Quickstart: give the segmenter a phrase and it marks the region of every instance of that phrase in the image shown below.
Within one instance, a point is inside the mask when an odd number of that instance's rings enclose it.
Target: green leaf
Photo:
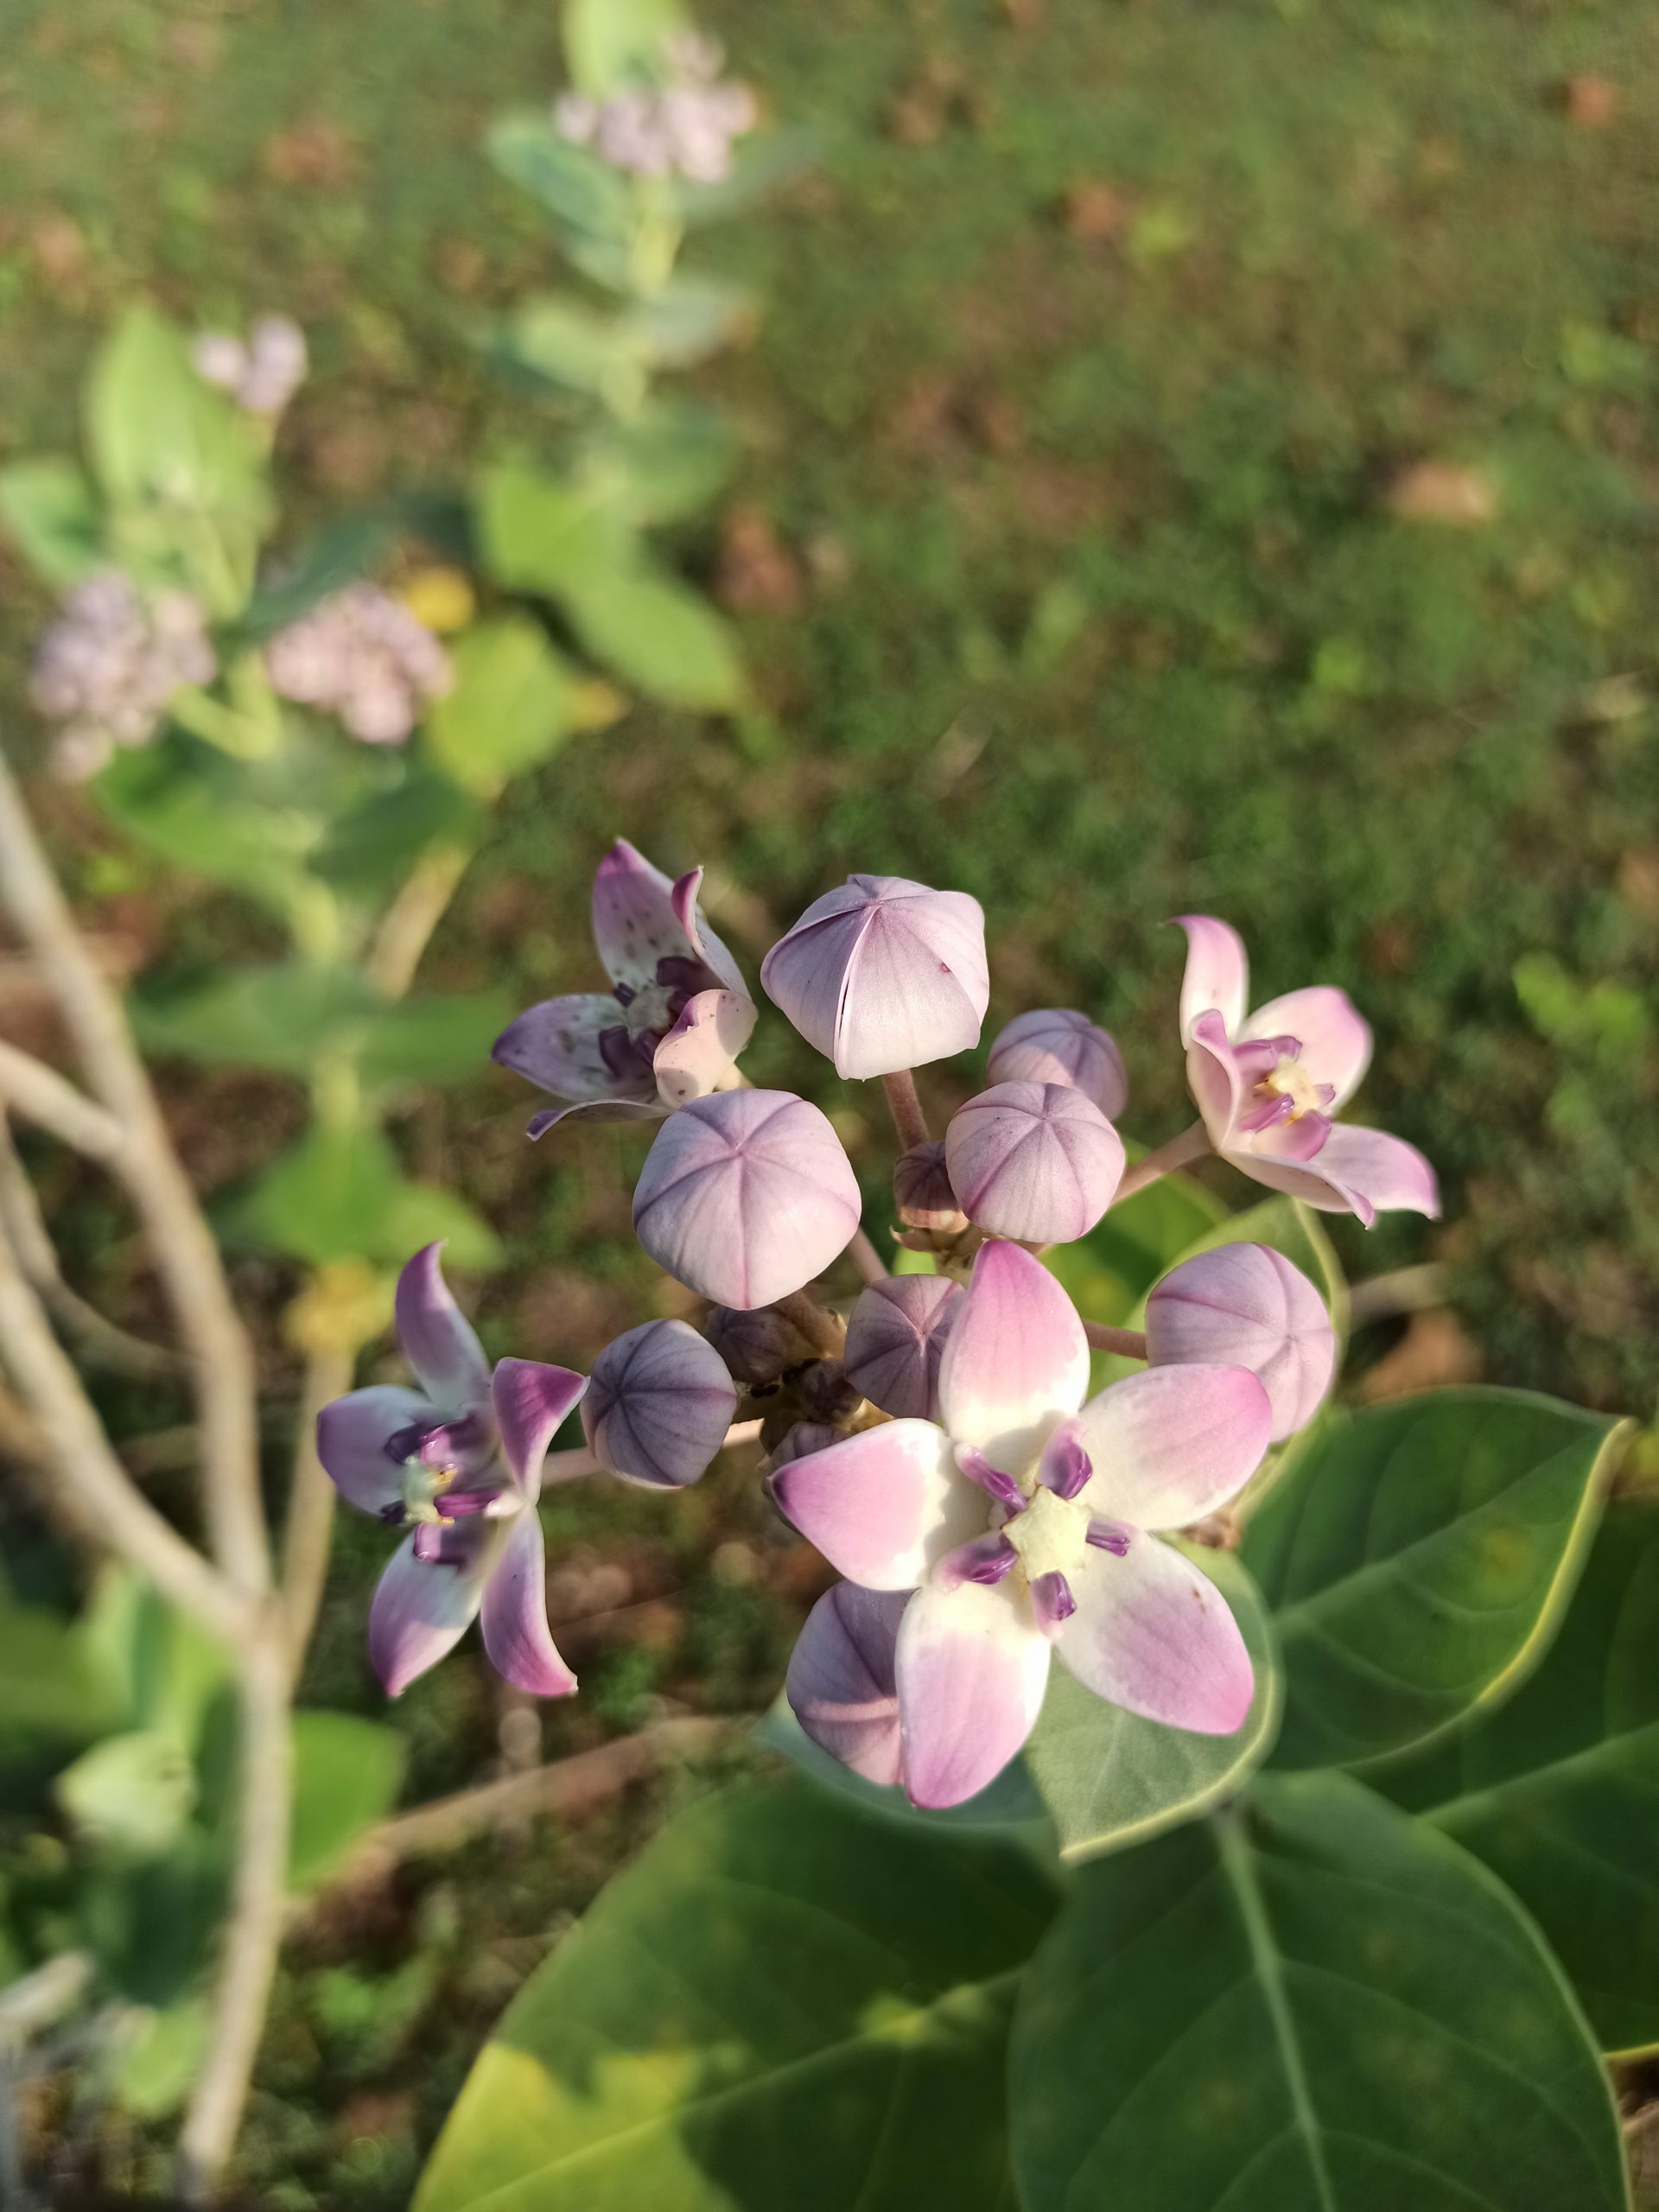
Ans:
[[[155,995],[135,994],[131,1009],[140,1044],[152,1055],[181,1057],[211,1065],[236,1065],[306,1077],[320,1056],[349,1040],[364,1024],[375,1018],[382,1002],[358,971],[341,965],[296,960],[226,973],[190,989]]]
[[[1151,2212],[1621,2212],[1628,2202],[1618,2127],[1608,2086],[1572,1994],[1530,1923],[1478,1861],[1345,1777],[1260,1778],[1243,1806],[1083,1870],[1027,1974],[1016,2016],[1010,2074],[1016,2172],[1025,2212],[1070,2212],[1117,2203]]]
[[[404,1180],[392,1194],[382,1221],[380,1249],[372,1255],[397,1264],[429,1242],[442,1240],[448,1245],[448,1258],[457,1267],[484,1271],[499,1267],[505,1256],[504,1247],[493,1230],[470,1205],[447,1187]]]
[[[729,477],[738,444],[727,419],[711,409],[682,400],[657,400],[626,422],[607,424],[595,434],[583,451],[584,473],[601,497],[636,528],[678,520],[705,507]]]
[[[232,1681],[231,1663],[224,1645],[187,1613],[174,1606],[131,1570],[110,1564],[101,1570],[89,1602],[73,1630],[80,1664],[92,1672],[109,1706],[128,1729],[165,1732],[195,1757],[212,1710]]]
[[[754,296],[747,287],[719,278],[677,275],[635,308],[626,326],[637,351],[653,368],[689,366],[702,360],[728,344],[755,315]]]
[[[601,99],[631,84],[653,81],[662,74],[664,41],[690,25],[690,16],[681,0],[567,0],[563,19],[566,57],[572,79],[579,91]]]
[[[643,396],[644,370],[637,332],[622,319],[601,315],[581,301],[544,294],[526,301],[499,324],[493,338],[493,350],[501,362],[560,391],[586,397],[600,396],[618,405],[632,405]]]
[[[1111,1210],[1087,1236],[1045,1255],[1045,1261],[1087,1318],[1113,1325],[1127,1325],[1154,1281],[1225,1218],[1224,1208],[1199,1185],[1180,1174],[1161,1177]]]
[[[1427,1743],[1507,1694],[1542,1656],[1575,1583],[1598,1516],[1611,1421],[1529,1393],[1470,1389],[1436,1393],[1351,1414],[1324,1414],[1247,1525],[1243,1554],[1274,1611],[1287,1675],[1287,1707],[1274,1764],[1289,1767],[1357,1764]]]
[[[426,723],[425,743],[435,761],[458,783],[486,798],[496,795],[504,782],[550,756],[572,728],[576,712],[576,677],[534,620],[524,615],[507,615],[477,626],[459,641],[452,654],[455,678],[450,693],[433,704]]]
[[[315,874],[348,892],[378,890],[402,874],[437,842],[468,849],[481,839],[486,825],[484,812],[475,798],[446,776],[414,769],[334,819],[309,861]]]
[[[179,739],[142,748],[119,749],[91,786],[104,810],[118,826],[175,866],[220,882],[286,912],[302,880],[303,857],[318,834],[318,823],[303,813],[266,807],[234,796],[200,759],[208,748]]]
[[[469,1081],[488,1066],[490,1047],[516,1011],[512,995],[503,987],[473,993],[416,995],[384,1007],[374,1015],[363,1036],[358,1064],[363,1083],[372,1090]]]
[[[1340,1338],[1346,1337],[1348,1293],[1340,1262],[1317,1211],[1298,1200],[1276,1196],[1226,1217],[1194,1241],[1179,1256],[1183,1259],[1231,1243],[1255,1243],[1277,1250],[1310,1280],[1323,1296]]]
[[[404,1741],[393,1729],[365,1719],[332,1711],[296,1711],[293,1716],[294,1794],[289,1880],[296,1891],[316,1885],[344,1861],[361,1838],[390,1812],[401,1786],[405,1757]]]
[[[161,2119],[181,2105],[200,2071],[209,2034],[209,2012],[205,1999],[190,1998],[161,2010],[140,2006],[129,2012],[122,2021],[105,2077],[110,2095],[125,2110],[145,2119]]]
[[[711,713],[732,712],[744,702],[746,687],[736,642],[730,627],[701,596],[672,575],[642,567],[591,572],[572,579],[563,594],[564,607],[583,645],[630,683],[665,703]]]
[[[485,470],[478,491],[476,523],[480,554],[489,575],[510,589],[556,594],[593,568],[613,569],[626,563],[633,550],[632,532],[617,508],[607,505],[594,492],[523,463],[505,463]]]
[[[537,199],[552,219],[565,252],[588,275],[620,291],[627,289],[635,218],[632,196],[623,176],[591,152],[559,137],[543,111],[505,115],[492,125],[486,142],[488,156],[499,172]]]
[[[227,1210],[224,1230],[233,1241],[271,1249],[317,1266],[354,1258],[375,1260],[409,1256],[388,1251],[388,1224],[400,1187],[397,1160],[379,1129],[356,1124],[346,1128],[315,1127],[247,1185]]]
[[[339,518],[295,556],[274,565],[275,574],[259,586],[236,627],[238,642],[257,642],[293,623],[319,603],[377,569],[389,552],[397,533],[397,518],[389,512],[367,511]]]
[[[1575,1987],[1605,2049],[1627,2052],[1659,2047],[1659,1509],[1637,1502],[1613,1504],[1601,1525],[1560,1632],[1535,1674],[1505,1705],[1446,1745],[1382,1775],[1379,1784],[1402,1806],[1423,1816],[1492,1868],[1534,1916]]]
[[[1007,2020],[1020,1974],[1052,1906],[1046,1882],[1028,1857],[1006,1844],[941,1840],[914,1827],[870,1818],[798,1781],[724,1793],[672,1822],[602,1897],[522,1992],[476,2064],[435,2152],[415,2200],[418,2212],[598,2212],[608,2207],[705,2212],[787,2202],[798,2212],[916,2212],[919,2205],[996,2212],[1008,2204],[1002,2081]]]
[[[101,511],[88,480],[75,462],[58,457],[44,456],[12,462],[0,471],[0,516],[20,551],[41,579],[58,588],[70,586],[108,563]]]
[[[79,1935],[116,1991],[131,2002],[160,2009],[170,2008],[198,1985],[211,1960],[227,1900],[227,1858],[219,1840],[188,1823],[162,1852],[134,1855],[117,1851],[99,1856],[76,1888]]]
[[[1141,1843],[1194,1817],[1238,1790],[1271,1749],[1279,1722],[1283,1688],[1267,1611],[1247,1572],[1228,1554],[1185,1545],[1185,1552],[1218,1587],[1237,1620],[1256,1669],[1256,1694],[1243,1727],[1232,1737],[1202,1736],[1142,1719],[1095,1696],[1058,1662],[1052,1668],[1043,1708],[1024,1758],[1053,1821],[1062,1859],[1074,1863]]]
[[[171,1843],[184,1827],[195,1799],[195,1777],[188,1754],[175,1732],[143,1730],[111,1737],[93,1746],[59,1777],[55,1793],[61,1808],[83,1840],[94,1846],[115,1844],[143,1851],[159,1850]]]

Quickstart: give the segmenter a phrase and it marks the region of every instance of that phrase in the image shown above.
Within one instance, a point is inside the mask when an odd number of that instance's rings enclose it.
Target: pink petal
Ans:
[[[1411,1210],[1437,1219],[1440,1207],[1434,1171],[1423,1155],[1408,1143],[1380,1131],[1336,1123],[1316,1156],[1306,1164],[1250,1150],[1229,1150],[1226,1156],[1234,1166],[1265,1185],[1300,1198],[1323,1211],[1352,1211],[1367,1228],[1374,1225],[1378,1211]]]
[[[1230,1735],[1243,1725],[1254,1695],[1253,1666],[1236,1624],[1217,1589],[1184,1554],[1154,1536],[1137,1532],[1122,1557],[1092,1547],[1084,1565],[1069,1574],[1077,1611],[1060,1628],[1057,1648],[1065,1666],[1087,1688],[1133,1713],[1197,1732]]]
[[[757,1008],[747,996],[729,990],[709,990],[696,994],[687,1003],[676,1022],[655,1049],[654,1071],[659,1096],[671,1108],[731,1085],[736,1058],[747,1043],[755,1025]]]
[[[900,1781],[901,1757],[895,1649],[900,1622],[912,1596],[907,1592],[870,1592],[844,1580],[821,1597],[808,1617],[790,1661],[785,1686],[788,1701],[807,1736],[853,1771],[876,1784],[892,1786]]]
[[[1074,1431],[1092,1463],[1093,1473],[1082,1496],[1094,1510],[1143,1529],[1168,1529],[1188,1526],[1229,1502],[1254,1472],[1268,1449],[1272,1426],[1271,1403],[1260,1380],[1243,1366],[1175,1365],[1147,1369],[1109,1385],[1083,1408]]]
[[[509,1357],[499,1362],[492,1378],[491,1395],[504,1456],[518,1490],[531,1501],[540,1493],[543,1460],[557,1429],[587,1390],[587,1377],[558,1366]]]
[[[994,1465],[1007,1472],[1021,1473],[1035,1456],[1051,1427],[1079,1407],[1088,1386],[1090,1355],[1076,1309],[1055,1278],[1040,1262],[1013,1243],[995,1240],[981,1247],[966,1298],[957,1310],[941,1367],[938,1392],[944,1423],[955,1444],[979,1446]]]
[[[404,1266],[395,1295],[395,1323],[400,1344],[423,1389],[440,1409],[454,1410],[488,1401],[491,1371],[474,1330],[461,1313],[441,1272],[442,1240],[426,1245]]]
[[[1128,1102],[1128,1080],[1122,1055],[1112,1036],[1076,1009],[1036,1009],[1014,1018],[997,1036],[988,1056],[988,1074],[992,1085],[1014,1081],[1069,1084],[1087,1097],[1109,1122],[1116,1119]]]
[[[413,1532],[399,1545],[381,1577],[371,1605],[368,1626],[369,1656],[388,1696],[396,1697],[452,1649],[478,1611],[482,1589],[480,1574],[455,1566],[424,1563],[415,1559]]]
[[[532,1116],[525,1132],[533,1141],[562,1123],[579,1120],[589,1125],[606,1125],[632,1122],[653,1122],[664,1119],[671,1109],[655,1097],[649,1100],[607,1099],[573,1103],[557,1109],[543,1110]]]
[[[673,883],[671,893],[671,906],[694,953],[728,991],[747,1000],[748,993],[741,972],[728,950],[709,926],[697,901],[705,871],[700,865],[684,874]]]
[[[985,1527],[984,1497],[957,1470],[949,1439],[931,1422],[906,1420],[885,1423],[779,1467],[771,1478],[772,1494],[785,1516],[848,1579],[869,1590],[913,1589],[943,1554]]]
[[[1186,1048],[1186,1071],[1189,1086],[1213,1147],[1221,1150],[1230,1139],[1233,1125],[1244,1103],[1246,1088],[1239,1071],[1235,1050],[1226,1038],[1222,1015],[1212,1010],[1200,1013],[1195,1019]]]
[[[588,1105],[652,1097],[651,1079],[642,1066],[637,1084],[616,1077],[603,1061],[598,1041],[601,1032],[626,1027],[626,1012],[615,998],[594,995],[575,995],[539,1002],[518,1016],[495,1040],[491,1058],[556,1097]]]
[[[687,1323],[674,1319],[644,1323],[615,1339],[598,1356],[582,1411],[584,1432],[602,1464],[629,1479],[660,1487],[678,1487],[698,1480],[720,1449],[736,1410],[736,1389],[718,1351]]]
[[[649,862],[626,840],[619,840],[601,861],[594,876],[592,907],[594,937],[602,963],[610,979],[636,991],[656,982],[658,960],[664,958],[693,959],[701,957],[674,907],[675,883]]]
[[[553,1642],[547,1621],[543,1535],[536,1511],[531,1508],[517,1514],[487,1580],[482,1596],[480,1629],[486,1655],[498,1673],[512,1686],[531,1695],[546,1697],[565,1696],[576,1691],[577,1678],[563,1660]]]
[[[354,1391],[324,1406],[316,1421],[317,1458],[343,1497],[359,1510],[377,1516],[387,1506],[399,1503],[402,1496],[403,1469],[386,1454],[386,1442],[400,1430],[435,1417],[433,1404],[423,1393],[396,1385],[378,1385]]]
[[[963,1210],[976,1224],[1000,1236],[1039,1243],[1069,1243],[1083,1236],[1101,1219],[1115,1195],[1125,1166],[1124,1146],[1109,1122],[1083,1093],[1067,1084],[1002,1082],[965,1103],[948,1123],[944,1142],[948,1177]]]
[[[1280,1442],[1307,1424],[1328,1392],[1335,1374],[1338,1344],[1324,1300],[1313,1284],[1281,1254],[1265,1245],[1237,1243],[1198,1254],[1166,1274],[1147,1298],[1146,1319],[1148,1359],[1154,1367],[1175,1364],[1237,1365],[1254,1371],[1266,1389],[1273,1411],[1272,1440]]]
[[[848,1325],[843,1360],[847,1379],[877,1407],[897,1418],[937,1419],[939,1369],[950,1327],[964,1294],[961,1287],[943,1276],[895,1276],[866,1288],[855,1304]]]
[[[1020,1751],[1041,1708],[1049,1666],[1049,1643],[1036,1625],[1024,1591],[1007,1583],[988,1586],[968,1582],[950,1592],[925,1586],[911,1600],[899,1628],[896,1657],[905,1788],[913,1804],[931,1809],[958,1804],[979,1794]]]
[[[1241,938],[1228,924],[1211,917],[1192,915],[1176,918],[1187,936],[1188,950],[1179,1001],[1180,1034],[1184,1042],[1190,1039],[1195,1020],[1208,1010],[1219,1012],[1224,1033],[1235,1036],[1241,1029],[1248,1012],[1249,960]]]
[[[1237,1033],[1239,1041],[1288,1035],[1296,1038],[1300,1045],[1300,1064],[1312,1082],[1332,1084],[1336,1092],[1328,1109],[1334,1114],[1357,1090],[1372,1057],[1372,1032],[1344,992],[1332,987],[1313,986],[1288,993],[1253,1011]]]

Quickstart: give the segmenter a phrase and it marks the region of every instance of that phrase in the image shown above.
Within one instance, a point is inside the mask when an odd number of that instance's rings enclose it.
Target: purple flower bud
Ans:
[[[697,1480],[719,1450],[735,1411],[736,1391],[719,1354],[685,1321],[661,1319],[629,1331],[608,1345],[595,1362],[582,1407],[583,1427],[590,1448],[605,1465],[632,1480],[657,1486],[680,1487]]]
[[[895,1206],[901,1221],[910,1227],[957,1231],[966,1221],[950,1182],[942,1141],[931,1141],[913,1147],[900,1156],[894,1167],[893,1179]]]
[[[1154,1287],[1147,1301],[1146,1320],[1148,1360],[1155,1367],[1172,1363],[1245,1366],[1257,1376],[1267,1392],[1272,1412],[1271,1440],[1281,1441],[1311,1421],[1331,1387],[1337,1363],[1338,1342],[1323,1300],[1313,1283],[1276,1249],[1255,1243],[1236,1243],[1199,1254],[1174,1268]]]
[[[897,1276],[866,1288],[856,1301],[849,1322],[844,1358],[849,1379],[874,1404],[896,1418],[938,1419],[938,1377],[945,1340],[956,1307],[964,1294],[960,1286],[939,1275]]]
[[[788,1667],[785,1696],[806,1734],[853,1771],[876,1783],[895,1786],[901,1777],[901,1747],[895,1656],[899,1625],[912,1592],[870,1592],[843,1581],[821,1597],[809,1618]]]
[[[1110,1034],[1073,1009],[1037,1009],[1016,1017],[998,1034],[988,1052],[988,1072],[993,1084],[1020,1081],[1070,1085],[1084,1093],[1108,1120],[1116,1120],[1128,1101],[1128,1082],[1122,1055]]]
[[[641,1243],[652,1258],[690,1288],[724,1305],[746,1309],[772,1303],[810,1282],[844,1249],[860,1223],[860,1197],[853,1170],[828,1120],[816,1107],[785,1091],[745,1089],[690,1100],[664,1123],[645,1160],[633,1198],[633,1221]]]
[[[945,1132],[946,1161],[952,1185],[970,1219],[988,1232],[1024,1241],[1065,1243],[1081,1236],[1102,1217],[1116,1192],[1125,1166],[1124,1146],[1107,1120],[1081,1091],[1059,1084],[1006,1083],[989,1089],[958,1110]]]
[[[370,583],[354,584],[323,601],[270,639],[264,650],[267,673],[276,692],[287,699],[337,715],[352,734],[365,744],[402,744],[410,737],[429,700],[445,695],[453,685],[453,671],[442,645],[409,609]]]
[[[774,1306],[745,1310],[717,1306],[711,1308],[704,1323],[704,1334],[720,1356],[729,1373],[739,1382],[755,1388],[774,1383],[786,1369],[810,1357],[810,1348],[793,1323]]]
[[[868,1077],[915,1067],[976,1046],[989,996],[982,913],[978,902],[963,893],[938,891],[906,879],[858,874],[812,904],[766,957],[761,973],[762,986],[810,1043],[832,1059],[842,1077]]]
[[[772,1450],[769,1458],[769,1471],[774,1472],[785,1465],[845,1441],[847,1432],[830,1424],[797,1421]]]
[[[810,1422],[832,1424],[844,1421],[858,1409],[865,1394],[850,1381],[841,1360],[817,1359],[803,1368],[794,1383],[803,1410]]]

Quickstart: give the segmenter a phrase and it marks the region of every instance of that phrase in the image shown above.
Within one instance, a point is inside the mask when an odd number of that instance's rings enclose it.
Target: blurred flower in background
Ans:
[[[756,128],[759,110],[753,91],[741,82],[720,78],[724,55],[716,41],[684,30],[664,41],[666,79],[659,86],[630,88],[600,101],[575,92],[564,93],[554,105],[555,128],[569,143],[589,147],[612,167],[645,175],[659,176],[675,172],[694,182],[716,182],[730,171],[733,142]]]
[[[116,746],[143,746],[155,735],[169,698],[181,688],[209,683],[218,670],[203,607],[189,594],[172,589],[145,596],[124,574],[111,569],[88,577],[67,593],[58,618],[45,632],[35,654],[30,696],[41,713],[61,725],[53,756],[60,774],[79,781],[98,772]]]
[[[265,647],[266,671],[274,690],[289,701],[337,715],[353,736],[368,744],[403,744],[410,737],[429,700],[447,694],[453,682],[450,659],[439,642],[408,607],[375,586],[359,582],[329,598],[273,637]]]
[[[306,376],[308,362],[305,338],[299,326],[289,318],[273,315],[257,321],[246,341],[226,332],[204,334],[192,346],[192,358],[198,373],[208,383],[229,393],[246,412],[274,420],[284,412]]]

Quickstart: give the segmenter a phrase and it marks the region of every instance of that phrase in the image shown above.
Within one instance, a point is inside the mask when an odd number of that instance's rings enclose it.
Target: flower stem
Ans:
[[[1083,1325],[1085,1337],[1091,1348],[1126,1357],[1144,1361],[1147,1357],[1147,1339],[1143,1332],[1117,1328],[1084,1319]]]
[[[839,1359],[844,1350],[844,1329],[836,1318],[802,1291],[797,1291],[774,1301],[775,1309],[792,1322],[807,1342],[820,1357]]]
[[[1165,1175],[1202,1157],[1211,1150],[1210,1138],[1203,1122],[1198,1122],[1173,1139],[1129,1166],[1120,1184],[1113,1204],[1117,1205]]]
[[[846,1249],[846,1255],[852,1262],[864,1284],[871,1286],[887,1281],[888,1271],[877,1249],[861,1226],[854,1235]]]
[[[906,1151],[930,1141],[930,1134],[912,1071],[906,1070],[884,1075],[880,1078],[901,1147]]]

